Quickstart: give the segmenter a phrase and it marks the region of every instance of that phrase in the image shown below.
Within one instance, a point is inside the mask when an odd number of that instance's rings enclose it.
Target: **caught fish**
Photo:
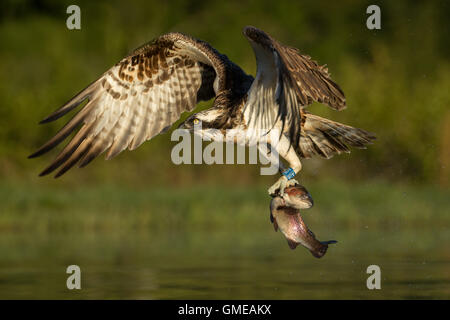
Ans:
[[[280,230],[286,238],[290,248],[294,249],[300,244],[310,250],[310,251],[314,257],[319,258],[325,255],[329,245],[338,242],[334,240],[324,241],[318,241],[312,231],[310,231],[304,222],[300,214],[300,210],[312,208],[313,204],[313,201],[311,196],[304,186],[296,185],[285,189],[285,193],[283,197],[279,195],[273,197],[270,205],[271,215],[271,222],[273,223],[275,231]]]

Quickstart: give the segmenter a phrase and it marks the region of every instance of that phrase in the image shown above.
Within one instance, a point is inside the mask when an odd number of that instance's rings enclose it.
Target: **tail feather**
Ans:
[[[300,156],[307,158],[317,155],[328,159],[332,157],[336,154],[341,154],[342,152],[349,153],[350,151],[348,146],[365,149],[367,144],[370,144],[376,138],[374,134],[367,131],[349,126],[336,122],[308,113],[306,113],[298,149]]]

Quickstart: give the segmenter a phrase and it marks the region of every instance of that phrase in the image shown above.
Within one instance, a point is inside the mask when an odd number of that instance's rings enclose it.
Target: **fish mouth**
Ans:
[[[286,206],[288,206],[297,209],[297,210],[306,209],[313,207],[314,203],[313,199],[311,195],[304,186],[298,185],[286,188],[283,198],[285,202]]]

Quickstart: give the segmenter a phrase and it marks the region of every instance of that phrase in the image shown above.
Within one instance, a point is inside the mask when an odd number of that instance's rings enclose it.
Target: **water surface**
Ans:
[[[337,239],[339,243],[331,247],[323,259],[315,259],[303,246],[290,251],[282,234],[274,232],[268,224],[267,229],[245,231],[223,229],[212,232],[205,230],[184,230],[136,232],[96,232],[47,234],[9,233],[0,237],[0,299],[228,299],[393,299],[416,298],[445,299],[450,298],[450,252],[448,248],[450,232],[445,229],[437,231],[432,229],[382,230],[359,229],[355,230],[346,228],[314,230],[320,240]],[[366,267],[372,264],[380,265],[382,273],[382,290],[368,290],[366,286]],[[69,291],[66,287],[66,267],[72,264],[80,265],[82,275],[82,289]]]

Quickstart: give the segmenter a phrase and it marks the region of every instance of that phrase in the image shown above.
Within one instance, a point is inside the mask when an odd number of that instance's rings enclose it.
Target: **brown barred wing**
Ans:
[[[59,168],[56,177],[61,175],[78,163],[81,168],[86,165],[101,153],[106,152],[106,158],[110,159],[127,148],[132,150],[156,135],[163,132],[179,119],[183,112],[193,110],[199,100],[209,100],[215,96],[214,83],[218,73],[223,72],[221,55],[206,43],[178,33],[172,33],[161,36],[152,42],[141,47],[122,60],[59,109],[42,121],[44,123],[55,120],[72,110],[86,100],[88,101],[78,113],[52,138],[29,157],[39,156],[52,149],[79,128],[75,135],[54,160],[40,175],[46,175]]]

